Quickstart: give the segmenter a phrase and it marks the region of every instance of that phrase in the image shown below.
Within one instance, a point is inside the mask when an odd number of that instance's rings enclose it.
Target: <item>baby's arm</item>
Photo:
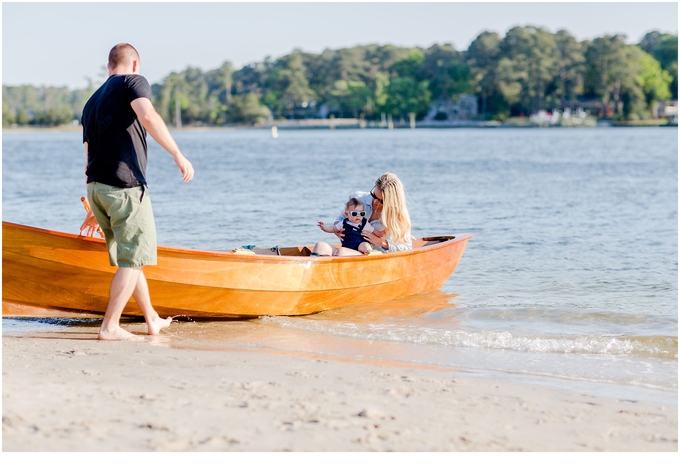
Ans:
[[[321,221],[317,224],[324,232],[329,233],[334,233],[334,229],[333,225],[330,224],[328,225]]]

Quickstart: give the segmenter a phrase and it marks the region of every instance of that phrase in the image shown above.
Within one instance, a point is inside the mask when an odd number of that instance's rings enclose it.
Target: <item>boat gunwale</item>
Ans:
[[[371,259],[376,260],[387,256],[391,258],[416,255],[423,252],[438,249],[465,241],[473,237],[473,233],[464,233],[456,235],[429,236],[425,238],[431,239],[453,237],[438,243],[423,246],[409,250],[382,253],[377,256],[354,256],[344,257],[280,255],[258,254],[254,252],[247,254],[236,253],[232,252],[158,246],[159,255],[163,252],[168,253],[207,256],[243,260],[268,260],[301,262],[301,260],[319,262],[348,262]],[[104,239],[91,237],[15,223],[2,220],[2,226],[12,226],[20,229],[58,236],[64,238],[102,244],[106,243]],[[300,245],[296,247],[303,247],[307,245]],[[5,246],[3,242],[3,252]]]

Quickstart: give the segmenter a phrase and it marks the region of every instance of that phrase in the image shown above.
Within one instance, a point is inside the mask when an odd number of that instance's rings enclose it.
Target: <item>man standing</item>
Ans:
[[[163,121],[151,103],[151,88],[147,80],[139,74],[141,57],[131,44],[123,43],[113,47],[110,52],[107,66],[109,73],[107,81],[93,94],[84,107],[82,119],[84,144],[86,156],[87,193],[91,208],[79,232],[92,237],[100,225],[105,235],[110,264],[119,267],[111,283],[109,301],[98,336],[99,340],[133,340],[142,338],[120,328],[120,319],[122,312],[130,297],[134,297],[146,320],[149,335],[155,335],[172,322],[172,318],[161,318],[151,304],[147,282],[143,272],[143,266],[157,264],[156,230],[145,178],[147,155],[146,131],[172,156],[184,179],[186,183],[193,178],[194,172],[192,165],[182,154]]]

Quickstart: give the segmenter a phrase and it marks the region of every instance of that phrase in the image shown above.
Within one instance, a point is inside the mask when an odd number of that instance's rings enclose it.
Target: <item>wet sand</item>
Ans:
[[[216,351],[169,348],[164,340],[131,343],[95,341],[90,333],[76,333],[65,339],[59,336],[3,337],[3,452],[14,451],[648,451],[678,452],[678,408],[582,394],[491,379],[475,378],[455,370],[337,360],[245,350]]]

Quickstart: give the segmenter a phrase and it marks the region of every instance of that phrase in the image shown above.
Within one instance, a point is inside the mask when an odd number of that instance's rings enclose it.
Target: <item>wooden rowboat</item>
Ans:
[[[158,247],[158,265],[144,268],[154,306],[161,315],[185,315],[195,318],[238,318],[271,315],[302,315],[340,307],[394,299],[413,294],[439,289],[458,265],[471,234],[416,239],[412,251],[352,257],[309,257],[310,247],[297,247],[230,252],[208,251]],[[98,239],[3,222],[2,229],[2,293],[3,303],[92,312],[105,312],[110,283],[116,268],[109,266],[105,242]],[[127,314],[142,315],[135,302],[131,300],[123,311]]]

